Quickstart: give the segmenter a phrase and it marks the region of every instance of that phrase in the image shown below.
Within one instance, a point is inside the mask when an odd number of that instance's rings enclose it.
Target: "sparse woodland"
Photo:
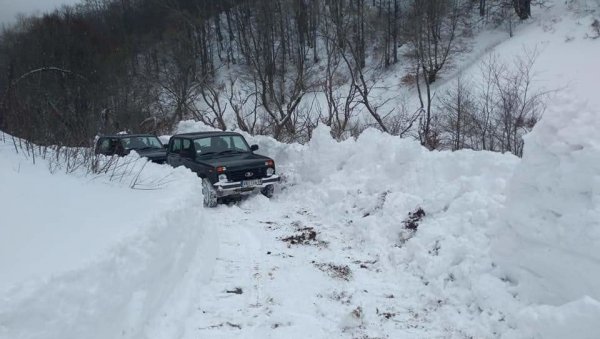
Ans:
[[[316,125],[327,124],[336,139],[351,138],[370,126],[401,137],[415,138],[430,149],[474,149],[522,153],[521,135],[533,127],[543,110],[542,93],[534,92],[531,86],[536,50],[526,51],[508,65],[491,56],[481,64],[481,82],[458,77],[448,91],[436,91],[435,86],[476,31],[484,27],[507,27],[507,34],[511,34],[514,22],[531,17],[531,0],[143,0],[86,0],[76,7],[66,7],[41,17],[22,17],[15,26],[4,28],[0,35],[0,129],[43,145],[88,146],[96,134],[123,131],[167,133],[178,120],[195,119],[224,130],[238,128],[252,134],[271,135],[282,142],[307,141]],[[392,86],[384,80],[392,72],[400,73],[402,80]],[[409,102],[400,97],[399,89],[404,89],[419,99]]]

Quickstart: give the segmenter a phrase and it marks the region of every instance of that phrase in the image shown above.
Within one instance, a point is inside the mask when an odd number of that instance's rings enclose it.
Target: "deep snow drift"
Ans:
[[[563,96],[555,101],[543,119],[526,139],[524,156],[509,184],[506,207],[498,232],[499,237],[495,244],[497,259],[519,286],[520,297],[535,304],[546,304],[550,306],[534,306],[523,312],[522,327],[533,327],[532,333],[544,338],[597,338],[600,333],[598,322],[600,318],[600,185],[600,138],[597,131],[600,124],[600,112],[592,109],[568,96]]]
[[[600,139],[598,132],[600,125],[600,97],[597,90],[598,58],[600,54],[600,41],[592,38],[591,24],[597,16],[600,9],[597,3],[583,1],[551,2],[552,7],[531,25],[523,26],[514,38],[499,46],[496,51],[504,55],[509,55],[525,45],[538,48],[540,53],[535,68],[541,81],[533,85],[556,91],[547,102],[547,109],[542,119],[525,139],[524,156],[509,183],[505,206],[495,232],[494,258],[507,274],[507,278],[517,285],[516,291],[523,303],[531,303],[531,307],[519,312],[520,327],[524,336],[540,338],[598,338],[600,334],[600,245]]]

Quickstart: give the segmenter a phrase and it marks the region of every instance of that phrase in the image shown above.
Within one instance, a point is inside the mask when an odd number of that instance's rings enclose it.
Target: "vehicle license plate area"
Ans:
[[[244,188],[248,187],[259,186],[262,184],[262,180],[260,179],[256,179],[252,180],[245,180],[241,182],[241,187]]]

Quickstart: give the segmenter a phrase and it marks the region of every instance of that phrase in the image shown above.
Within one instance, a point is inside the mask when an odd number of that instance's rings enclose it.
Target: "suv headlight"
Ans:
[[[221,174],[218,176],[219,182],[226,182],[228,181],[227,176],[226,174]]]
[[[268,177],[272,176],[275,172],[276,171],[272,168],[270,167],[268,168],[267,168],[266,172],[266,176]]]

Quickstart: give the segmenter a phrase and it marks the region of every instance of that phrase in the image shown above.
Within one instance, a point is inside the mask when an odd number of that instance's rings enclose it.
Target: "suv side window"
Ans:
[[[181,139],[172,139],[171,144],[170,142],[169,152],[175,153],[179,154],[181,150],[182,146],[181,145]]]
[[[97,149],[98,153],[105,154],[109,153],[110,145],[110,139],[106,138],[102,138],[98,140]]]
[[[191,140],[187,139],[183,139],[182,142],[183,140],[183,145],[182,149],[187,151],[191,150]]]
[[[183,157],[192,157],[193,155],[193,150],[192,141],[189,139],[182,139],[182,148],[180,154]]]
[[[195,148],[196,152],[199,154],[203,152],[209,148],[210,146],[210,144],[211,138],[201,138],[203,139],[198,139],[194,140]]]
[[[244,142],[244,141],[241,137],[239,138],[234,138],[232,137],[231,139],[233,142],[235,148],[240,150],[244,150],[248,148]]]

